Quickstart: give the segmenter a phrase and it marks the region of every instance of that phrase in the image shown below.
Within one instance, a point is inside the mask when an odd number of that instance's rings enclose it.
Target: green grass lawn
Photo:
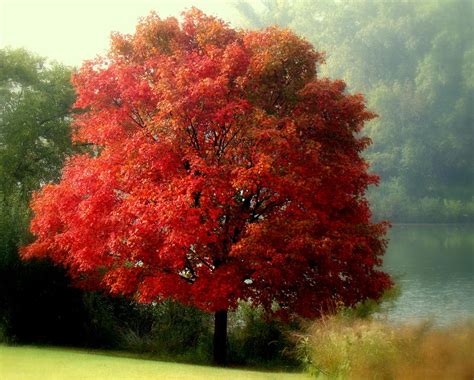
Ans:
[[[20,347],[13,347],[0,345],[0,380],[84,380],[93,379],[116,380],[189,379],[256,380],[265,379],[286,380],[308,380],[306,375],[293,373],[265,372],[218,368],[206,366],[201,366],[114,356],[106,352],[102,352],[56,348]]]

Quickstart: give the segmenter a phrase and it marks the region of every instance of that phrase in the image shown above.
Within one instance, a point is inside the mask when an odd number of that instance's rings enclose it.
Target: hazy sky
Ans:
[[[179,16],[184,9],[195,6],[207,13],[215,15],[228,21],[236,17],[235,11],[231,5],[231,0],[0,0],[0,48],[8,46],[15,48],[22,47],[43,56],[71,65],[80,65],[83,60],[91,58],[104,52],[108,48],[110,32],[115,31],[126,33],[133,32],[139,17],[145,16],[152,10],[157,11],[160,16]]]

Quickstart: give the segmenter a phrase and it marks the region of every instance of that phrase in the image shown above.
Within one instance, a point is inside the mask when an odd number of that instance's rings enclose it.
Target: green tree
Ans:
[[[71,107],[75,97],[74,91],[70,83],[71,69],[57,64],[49,64],[42,58],[34,56],[22,49],[16,50],[0,50],[0,175],[2,181],[0,190],[4,195],[18,193],[24,198],[28,198],[33,190],[38,188],[41,184],[57,179],[65,157],[72,149],[70,126],[70,117]]]
[[[22,49],[1,49],[0,54],[0,328],[7,337],[21,341],[41,341],[66,343],[74,332],[68,331],[68,324],[75,320],[77,328],[81,319],[81,293],[71,288],[63,271],[46,262],[24,262],[19,259],[18,246],[29,239],[28,226],[30,215],[28,204],[32,191],[43,184],[57,179],[64,159],[73,150],[70,133],[70,113],[75,94],[70,81],[71,69],[57,64],[53,64]],[[77,333],[74,339],[81,339]]]

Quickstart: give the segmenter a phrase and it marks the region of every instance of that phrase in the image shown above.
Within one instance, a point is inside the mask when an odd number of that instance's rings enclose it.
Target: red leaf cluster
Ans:
[[[46,256],[67,267],[77,283],[85,287],[100,287],[147,302],[171,298],[210,311],[233,309],[241,298],[287,315],[316,316],[329,310],[336,302],[351,305],[367,298],[377,298],[392,282],[379,268],[385,247],[385,224],[372,224],[364,191],[378,179],[367,172],[367,164],[359,154],[370,142],[358,134],[366,121],[375,116],[366,109],[361,95],[347,95],[344,82],[316,78],[316,68],[324,59],[310,44],[289,31],[273,28],[255,32],[235,31],[221,21],[194,9],[186,13],[181,24],[175,18],[161,19],[155,13],[141,20],[134,35],[114,34],[108,56],[85,63],[73,79],[78,95],[76,106],[88,110],[75,118],[75,139],[94,145],[94,154],[72,157],[67,163],[60,183],[44,187],[31,202],[35,215],[30,228],[38,239],[21,252],[25,258]]]

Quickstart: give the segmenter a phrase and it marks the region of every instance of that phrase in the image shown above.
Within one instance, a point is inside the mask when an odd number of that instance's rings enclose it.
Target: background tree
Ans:
[[[65,157],[72,152],[70,125],[70,111],[75,98],[74,89],[70,83],[71,69],[57,64],[49,64],[42,58],[34,56],[23,50],[0,50],[0,71],[0,174],[2,178],[1,190],[3,194],[15,192],[26,198],[43,183],[57,180]]]
[[[308,38],[319,50],[327,52],[327,64],[323,70],[324,75],[345,79],[352,90],[366,92],[369,106],[381,116],[367,125],[366,133],[375,142],[365,153],[375,172],[381,174],[382,182],[381,187],[370,192],[377,218],[387,218],[393,221],[473,221],[474,217],[472,155],[470,151],[473,141],[473,80],[472,56],[474,49],[472,25],[473,3],[469,0],[384,2],[369,0],[337,1],[283,0],[279,1],[263,1],[253,9],[249,2],[241,1],[237,6],[248,26],[259,27],[276,24],[290,27]]]
[[[367,185],[378,180],[367,172],[367,163],[359,156],[370,140],[359,135],[364,123],[374,116],[365,109],[362,95],[347,95],[344,82],[316,79],[316,66],[323,60],[310,44],[286,30],[271,28],[256,32],[237,32],[221,21],[194,9],[184,14],[182,25],[174,18],[163,20],[153,13],[139,22],[134,35],[113,34],[111,50],[107,56],[84,64],[73,80],[79,95],[75,106],[89,111],[75,117],[75,139],[93,145],[93,155],[77,155],[68,161],[58,185],[47,185],[34,197],[32,230],[38,239],[22,251],[25,258],[48,257],[67,268],[78,285],[89,289],[102,288],[146,302],[173,299],[215,314],[214,358],[217,363],[225,363],[227,312],[243,299],[286,318],[295,315],[314,317],[334,309],[336,302],[351,306],[368,298],[377,299],[391,283],[388,275],[378,270],[385,247],[385,224],[371,224],[369,207],[364,195]]]
[[[70,343],[78,341],[84,311],[81,305],[81,292],[71,287],[63,269],[57,267],[46,261],[22,262],[18,254],[18,247],[29,239],[28,229],[30,214],[28,203],[31,192],[42,184],[59,179],[59,171],[66,155],[72,152],[69,123],[70,119],[69,113],[75,98],[75,93],[70,82],[71,70],[58,64],[48,64],[45,59],[33,55],[22,49],[12,50],[4,49],[0,51],[0,278],[0,331],[8,339],[24,342]]]

